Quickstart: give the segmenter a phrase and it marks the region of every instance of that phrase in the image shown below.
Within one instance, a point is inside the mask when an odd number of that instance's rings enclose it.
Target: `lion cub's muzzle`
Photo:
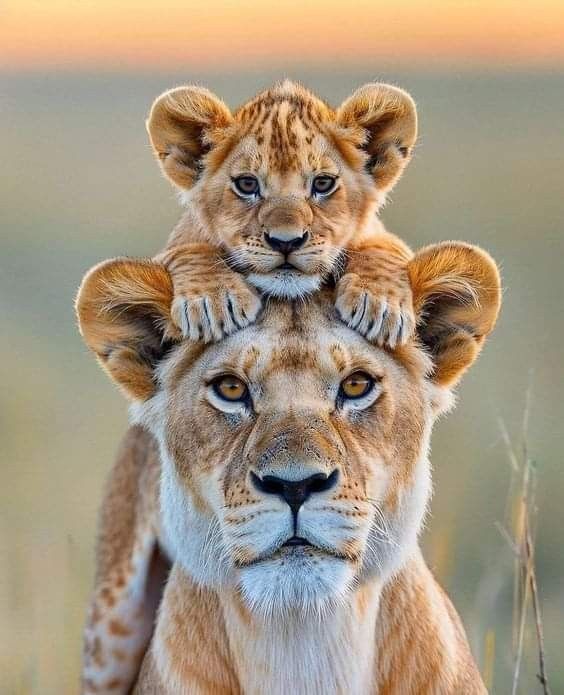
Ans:
[[[310,230],[313,220],[313,214],[311,208],[307,202],[293,197],[285,197],[267,200],[262,206],[259,215],[259,222],[265,247],[281,254],[283,263],[288,261],[291,254],[305,247],[310,239]]]
[[[264,231],[264,241],[271,249],[278,252],[287,260],[291,253],[303,247],[306,243],[309,237],[309,231],[296,230],[292,229],[275,229],[268,231]]]
[[[246,259],[251,271],[247,276],[250,283],[266,294],[287,299],[303,297],[319,289],[325,276],[329,270],[326,256],[325,240],[313,231],[313,213],[307,201],[292,197],[267,200],[263,203],[258,216],[258,232],[253,239],[247,240]]]

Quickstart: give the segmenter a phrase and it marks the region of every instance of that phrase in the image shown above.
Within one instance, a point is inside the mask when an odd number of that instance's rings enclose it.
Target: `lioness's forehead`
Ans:
[[[204,381],[220,372],[231,372],[244,376],[251,382],[266,386],[271,382],[278,382],[280,376],[295,383],[303,379],[318,384],[328,384],[339,380],[352,369],[356,367],[368,368],[377,373],[383,372],[390,358],[368,345],[359,337],[344,327],[317,325],[314,330],[304,331],[275,323],[255,329],[246,329],[208,350],[194,367],[191,374]]]
[[[281,374],[288,375],[295,381],[303,377],[319,383],[333,382],[355,369],[364,368],[381,375],[400,369],[400,363],[384,350],[370,344],[356,332],[348,328],[335,317],[332,303],[312,300],[306,305],[284,302],[269,301],[262,317],[256,324],[204,349],[198,354],[188,345],[177,353],[172,367],[166,371],[171,375],[171,387],[184,377],[202,382],[217,372],[230,371],[246,376],[251,381],[264,384]]]
[[[350,369],[351,365],[358,363],[369,363],[377,370],[381,362],[370,348],[354,341],[349,342],[339,335],[340,331],[332,330],[319,326],[317,332],[308,335],[290,330],[280,331],[276,330],[263,332],[254,336],[252,344],[233,344],[217,354],[216,359],[210,360],[210,368],[218,367],[228,369],[244,374],[254,381],[266,382],[280,374],[291,374],[295,379],[300,374],[305,374],[317,380],[331,380]]]

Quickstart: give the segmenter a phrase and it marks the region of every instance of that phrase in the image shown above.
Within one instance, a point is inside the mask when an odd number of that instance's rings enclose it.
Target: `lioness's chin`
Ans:
[[[349,591],[354,581],[355,573],[353,565],[348,561],[334,557],[297,551],[290,553],[279,554],[257,563],[240,569],[239,581],[245,601],[250,609],[265,616],[293,612],[300,614],[320,614],[339,604]]]
[[[301,298],[313,293],[319,289],[323,280],[319,274],[306,274],[296,270],[276,270],[269,273],[252,273],[248,275],[247,280],[263,293],[283,299],[290,299]]]

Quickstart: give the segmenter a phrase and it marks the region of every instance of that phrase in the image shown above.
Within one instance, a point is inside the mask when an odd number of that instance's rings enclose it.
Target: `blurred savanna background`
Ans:
[[[458,409],[437,425],[433,442],[435,494],[424,540],[426,557],[462,615],[479,664],[493,693],[512,692],[515,653],[514,554],[498,525],[514,528],[519,507],[519,463],[513,463],[507,440],[519,460],[525,446],[536,487],[533,524],[548,673],[553,694],[564,692],[564,406],[564,309],[564,3],[556,0],[472,0],[324,1],[188,0],[4,0],[0,6],[0,506],[0,693],[77,693],[82,620],[92,580],[95,521],[103,483],[127,423],[126,405],[82,345],[73,316],[73,298],[83,273],[94,263],[114,255],[151,255],[160,248],[180,213],[173,192],[159,174],[148,145],[143,123],[152,99],[166,88],[192,81],[208,86],[234,107],[282,76],[299,79],[335,105],[363,82],[383,79],[408,89],[419,105],[420,139],[413,161],[382,214],[389,228],[415,247],[443,239],[462,239],[485,246],[502,265],[505,294],[500,323],[482,356],[460,387]],[[533,614],[529,611],[523,632],[523,656],[517,692],[527,695],[541,691]]]

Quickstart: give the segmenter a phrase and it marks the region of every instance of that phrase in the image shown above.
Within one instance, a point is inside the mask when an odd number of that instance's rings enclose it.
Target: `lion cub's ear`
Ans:
[[[207,89],[194,86],[186,86],[167,91],[157,98],[153,104],[146,124],[152,146],[161,166],[163,172],[174,184],[184,189],[190,188],[198,177],[202,164],[202,158],[211,147],[219,141],[223,131],[233,123],[233,116],[225,103]]]
[[[76,309],[81,333],[87,345],[96,355],[101,365],[130,398],[140,400],[148,399],[155,392],[154,371],[155,367],[172,343],[168,332],[171,328],[170,313],[173,291],[170,275],[162,265],[150,261],[123,259],[114,259],[97,265],[87,273],[83,280],[76,299]]]
[[[458,242],[447,242],[426,247],[418,252],[410,262],[409,270],[418,325],[418,335],[432,357],[434,366],[432,377],[434,382],[441,386],[449,387],[454,385],[477,357],[487,336],[494,329],[501,303],[501,284],[498,268],[490,255],[478,247]]]
[[[356,91],[337,109],[337,124],[348,129],[354,134],[355,130],[361,129],[362,148],[368,153],[367,167],[374,177],[377,187],[384,192],[389,191],[399,178],[410,158],[417,135],[417,115],[415,103],[408,93],[396,87],[380,83],[371,83],[363,86]]]

